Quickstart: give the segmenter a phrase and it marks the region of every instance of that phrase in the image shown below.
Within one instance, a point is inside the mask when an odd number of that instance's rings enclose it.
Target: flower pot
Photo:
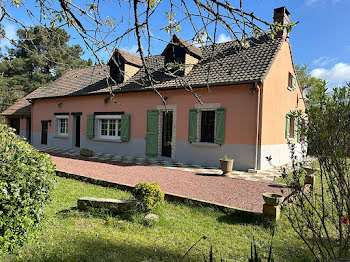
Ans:
[[[81,149],[80,151],[80,155],[83,156],[88,157],[92,157],[93,155],[93,151],[86,149]]]
[[[220,165],[223,172],[223,175],[229,175],[231,171],[232,173],[233,164],[234,160],[232,159],[220,159]]]
[[[282,195],[271,193],[263,193],[263,198],[265,203],[270,206],[277,206],[281,204],[284,198]]]

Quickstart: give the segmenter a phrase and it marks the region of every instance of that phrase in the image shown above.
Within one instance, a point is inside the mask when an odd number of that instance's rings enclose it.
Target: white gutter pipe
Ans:
[[[255,87],[258,91],[257,109],[256,129],[256,137],[255,154],[255,171],[259,170],[258,169],[258,154],[259,140],[259,136],[260,118],[260,101],[261,91],[259,86],[257,82],[255,82]]]

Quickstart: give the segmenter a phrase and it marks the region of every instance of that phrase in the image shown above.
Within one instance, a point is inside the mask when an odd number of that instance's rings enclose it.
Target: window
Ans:
[[[174,74],[180,76],[184,75],[185,55],[185,50],[181,47],[176,45],[172,45],[167,51],[165,55],[165,64],[168,70]]]
[[[295,138],[296,130],[296,122],[297,124],[296,118],[292,117],[288,115],[286,117],[286,135],[285,135],[288,140],[291,140]]]
[[[214,139],[215,123],[215,111],[213,110],[209,110],[211,111],[201,111],[201,133],[200,142],[203,142],[214,143]]]
[[[288,79],[288,89],[292,91],[296,89],[296,76],[293,74],[289,72]]]
[[[294,138],[294,130],[295,132],[294,127],[294,118],[290,118],[289,121],[289,138]]]
[[[203,146],[209,146],[208,143],[217,144],[224,144],[225,132],[225,108],[220,108],[220,105],[212,103],[213,104],[205,104],[189,110],[189,122],[188,141],[191,143],[203,143]]]
[[[57,115],[55,116],[56,120],[56,135],[61,136],[68,136],[68,131],[69,115]]]
[[[121,127],[120,123],[121,115],[98,115],[96,116],[97,124],[97,138],[110,139],[120,139],[120,127]]]
[[[119,62],[119,60],[116,61],[118,61],[118,65],[113,61],[110,65],[110,76],[115,82],[117,84],[123,83],[124,79],[124,75],[125,65],[124,63]]]

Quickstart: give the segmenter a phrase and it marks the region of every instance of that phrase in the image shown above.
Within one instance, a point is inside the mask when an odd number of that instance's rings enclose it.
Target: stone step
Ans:
[[[136,206],[137,206],[138,202],[137,200],[124,200],[116,199],[102,198],[86,197],[82,197],[78,199],[77,203],[78,209],[83,210],[87,210],[91,208],[100,208],[107,209],[114,213],[121,213],[133,210],[135,210]]]

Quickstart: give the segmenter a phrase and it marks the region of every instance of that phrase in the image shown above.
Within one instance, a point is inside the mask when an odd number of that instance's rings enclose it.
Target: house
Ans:
[[[31,102],[27,99],[36,93],[40,92],[41,88],[38,88],[28,95],[21,99],[1,113],[2,116],[5,116],[6,122],[6,124],[15,129],[17,134],[23,137],[25,137],[30,143],[31,137],[31,129],[32,131],[31,124]]]
[[[146,62],[152,69],[151,75],[157,80],[154,85],[166,100],[166,108],[145,77],[145,73],[140,57],[117,48],[107,66],[99,67],[90,67],[70,71],[52,83],[27,97],[31,104],[31,114],[21,116],[20,124],[21,136],[30,126],[21,120],[31,118],[31,140],[33,145],[45,144],[53,147],[68,148],[86,148],[98,152],[111,153],[134,156],[164,157],[184,162],[209,166],[218,166],[220,157],[227,155],[234,158],[234,169],[243,170],[263,170],[271,167],[265,157],[271,155],[274,164],[278,165],[291,161],[287,141],[298,143],[296,121],[286,115],[292,110],[305,109],[305,105],[295,72],[288,32],[284,30],[275,38],[263,37],[251,40],[248,48],[240,49],[234,41],[216,44],[212,58],[212,46],[197,47],[175,35],[173,37],[174,44],[168,44],[162,53],[148,58]],[[274,22],[285,24],[289,22],[290,12],[284,7],[274,9]],[[202,98],[203,105],[184,86],[191,86]],[[112,82],[117,103],[111,99],[108,81]],[[173,72],[178,78],[165,73],[166,67]],[[175,70],[178,64],[184,65],[183,70]],[[11,121],[13,116],[3,113]],[[110,73],[110,78],[106,76],[106,72]],[[169,64],[174,66],[169,69]]]

